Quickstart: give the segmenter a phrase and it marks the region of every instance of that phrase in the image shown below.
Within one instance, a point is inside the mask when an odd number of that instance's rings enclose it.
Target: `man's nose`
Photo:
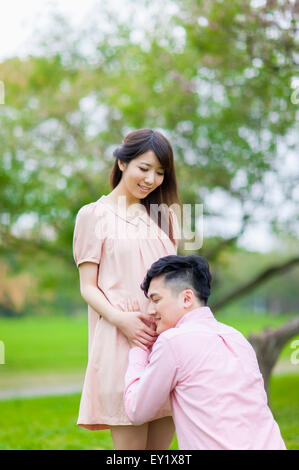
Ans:
[[[151,302],[148,308],[147,313],[150,315],[155,315],[156,311],[153,304]]]

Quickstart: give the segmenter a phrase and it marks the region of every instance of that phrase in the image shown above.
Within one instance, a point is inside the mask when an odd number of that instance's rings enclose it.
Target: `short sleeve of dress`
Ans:
[[[104,237],[103,234],[102,225],[103,221],[99,210],[97,210],[96,203],[91,203],[82,207],[78,212],[76,217],[73,238],[73,256],[76,263],[77,267],[84,262],[90,262],[98,264],[100,263],[101,254]]]

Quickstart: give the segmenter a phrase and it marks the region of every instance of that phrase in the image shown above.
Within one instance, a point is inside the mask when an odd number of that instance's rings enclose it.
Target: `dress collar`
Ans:
[[[176,327],[178,327],[184,324],[197,322],[195,323],[201,323],[212,322],[217,321],[214,316],[211,310],[208,306],[202,306],[190,311],[181,317],[179,321],[177,322]]]
[[[135,225],[138,221],[138,219],[142,219],[146,223],[149,225],[150,221],[145,207],[141,204],[136,204],[133,210],[127,209],[125,203],[124,199],[120,201],[120,205],[114,204],[107,200],[107,196],[103,195],[96,201],[104,204],[108,208],[116,215],[126,221],[131,223]]]

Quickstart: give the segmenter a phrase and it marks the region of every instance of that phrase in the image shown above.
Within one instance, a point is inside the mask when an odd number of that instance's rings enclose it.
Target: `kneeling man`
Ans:
[[[217,321],[207,304],[210,293],[211,276],[207,261],[199,255],[192,254],[186,257],[171,255],[160,259],[151,266],[141,286],[145,294],[150,300],[148,313],[152,315],[156,323],[156,330],[159,335],[151,350],[145,351],[131,343],[124,395],[126,412],[133,424],[140,425],[151,420],[170,396],[179,447],[185,450],[230,450],[245,449],[256,450],[273,449],[282,450],[286,449],[277,424],[268,405],[264,384],[253,348],[243,335],[235,329]]]

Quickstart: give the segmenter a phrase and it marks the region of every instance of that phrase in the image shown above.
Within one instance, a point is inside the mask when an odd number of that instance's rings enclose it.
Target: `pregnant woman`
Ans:
[[[115,160],[110,179],[113,190],[96,201],[85,205],[79,210],[76,218],[73,241],[73,255],[79,271],[81,295],[88,305],[88,362],[80,404],[78,425],[90,430],[110,429],[115,450],[131,449],[144,450],[168,449],[173,438],[174,428],[169,400],[151,421],[140,426],[134,426],[126,415],[123,400],[125,375],[128,363],[129,341],[144,349],[151,347],[157,336],[151,316],[147,314],[148,300],[139,288],[149,267],[161,257],[177,253],[179,228],[173,204],[180,209],[171,143],[159,132],[148,128],[134,131],[126,136],[121,147],[114,151]]]

